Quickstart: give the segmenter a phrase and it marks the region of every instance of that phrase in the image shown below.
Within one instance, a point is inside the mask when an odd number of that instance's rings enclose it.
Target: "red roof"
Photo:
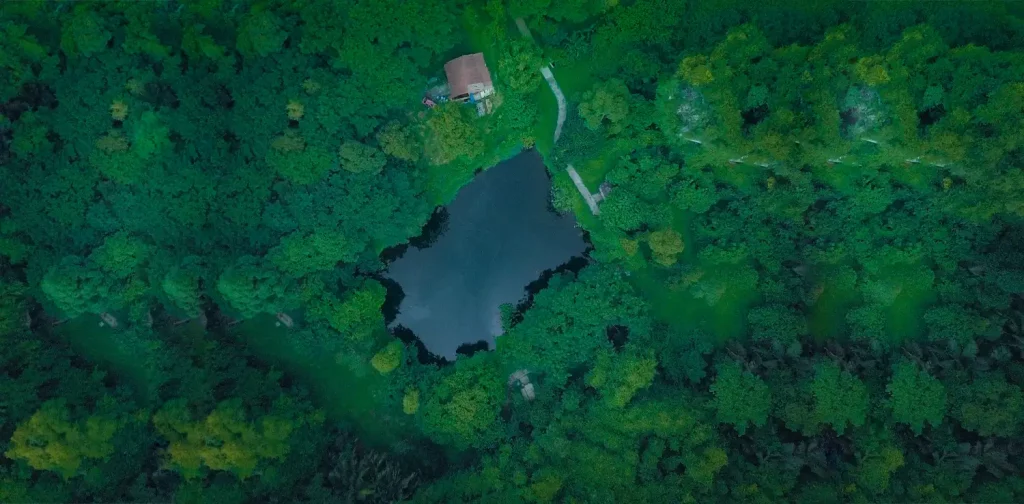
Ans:
[[[482,84],[484,88],[494,87],[482,53],[474,53],[454,59],[445,64],[444,68],[449,82],[450,90],[452,98],[470,94],[469,87],[473,84]]]

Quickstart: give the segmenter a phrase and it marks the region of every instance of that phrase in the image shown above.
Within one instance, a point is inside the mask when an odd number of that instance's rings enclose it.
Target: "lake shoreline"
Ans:
[[[435,210],[421,234],[403,245],[386,249],[381,255],[388,268],[379,275],[389,280],[389,303],[383,310],[396,316],[388,321],[390,328],[403,327],[424,343],[425,347],[443,358],[454,359],[459,346],[466,344],[478,346],[485,341],[491,349],[496,337],[503,332],[500,308],[503,304],[517,305],[529,297],[528,287],[549,272],[587,254],[592,247],[585,239],[572,214],[557,214],[550,202],[552,176],[539,152],[529,149],[477,173],[472,181],[461,189],[452,202]],[[458,345],[451,340],[451,332],[460,335]],[[402,291],[402,296],[395,295],[396,286]]]

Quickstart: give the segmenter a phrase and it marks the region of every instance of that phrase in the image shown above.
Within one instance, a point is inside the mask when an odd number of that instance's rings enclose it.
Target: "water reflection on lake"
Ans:
[[[447,206],[446,229],[429,248],[410,247],[401,258],[391,264],[387,276],[400,284],[405,295],[392,326],[401,325],[413,331],[430,351],[445,358],[454,359],[458,346],[486,340],[492,349],[495,336],[502,334],[499,306],[504,303],[515,303],[524,297],[524,286],[537,279],[544,270],[556,267],[585,252],[586,245],[572,215],[560,216],[549,210],[550,182],[541,157],[531,149],[484,172],[459,192],[455,200]]]

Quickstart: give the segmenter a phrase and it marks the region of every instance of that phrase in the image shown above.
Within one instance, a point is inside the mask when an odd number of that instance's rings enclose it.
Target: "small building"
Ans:
[[[517,385],[519,386],[522,397],[527,401],[533,401],[535,398],[535,388],[528,375],[529,371],[525,369],[520,369],[510,375],[508,381],[508,386],[511,388]]]
[[[446,63],[444,67],[450,90],[450,99],[463,102],[468,101],[477,104],[477,109],[490,111],[491,107],[485,105],[488,99],[495,91],[492,79],[482,53],[475,53],[458,57]]]

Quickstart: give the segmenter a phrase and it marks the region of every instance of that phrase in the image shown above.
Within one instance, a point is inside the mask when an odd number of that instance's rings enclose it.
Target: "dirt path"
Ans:
[[[522,17],[517,17],[515,20],[518,29],[522,35],[532,41],[534,41],[532,34]]]
[[[556,99],[558,107],[558,113],[553,143],[557,145],[567,114],[567,102],[564,94],[557,82],[549,66],[543,66],[540,70]],[[587,188],[578,173],[571,164],[567,166],[567,170],[577,189],[581,195],[585,200],[593,215],[599,215],[598,202]],[[522,18],[516,18],[515,22],[521,34],[532,41],[534,40],[531,32]]]
[[[597,202],[584,183],[578,173],[571,164],[567,165],[567,170],[577,189],[586,201],[593,215],[599,215],[599,210]]]
[[[560,137],[561,131],[566,117],[567,109],[567,105],[565,97],[562,91],[549,67],[542,67],[541,72],[556,98],[558,106],[558,114],[555,133],[554,134],[554,141],[556,144]]]

